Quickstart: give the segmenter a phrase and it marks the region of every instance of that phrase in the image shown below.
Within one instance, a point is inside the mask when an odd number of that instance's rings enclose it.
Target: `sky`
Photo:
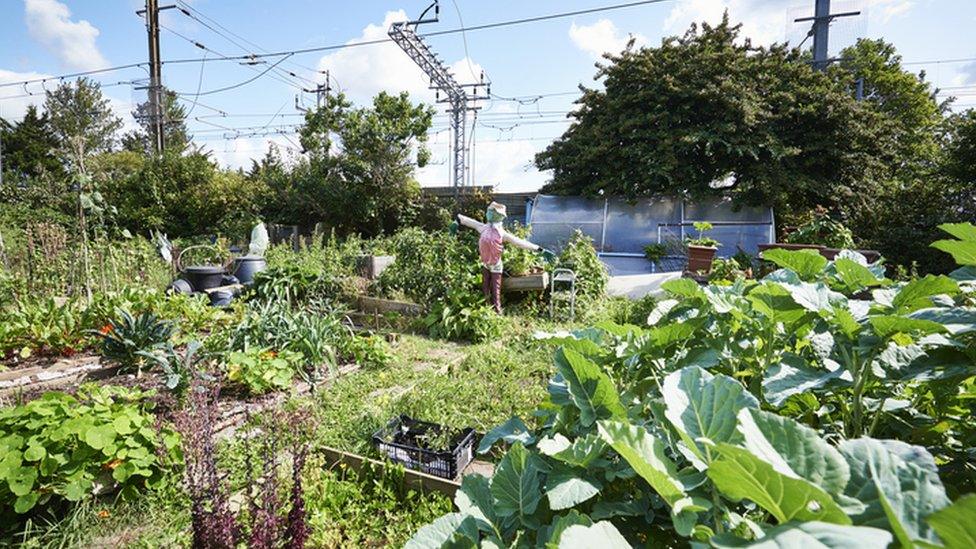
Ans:
[[[195,140],[223,166],[246,168],[274,142],[288,159],[300,153],[293,127],[302,121],[300,109],[315,105],[315,94],[306,92],[329,78],[330,87],[362,105],[380,91],[408,91],[415,101],[434,102],[435,96],[424,73],[392,42],[299,53],[250,65],[220,57],[318,48],[386,38],[391,23],[419,16],[429,0],[358,0],[160,0],[160,6],[177,5],[161,13],[161,46],[164,84],[177,92],[189,112],[188,125]],[[812,15],[814,0],[661,0],[656,3],[495,28],[428,37],[427,42],[462,83],[478,81],[482,71],[491,82],[492,99],[483,102],[473,127],[472,182],[505,191],[534,190],[546,182],[549,174],[535,170],[532,158],[565,130],[580,86],[600,86],[593,78],[602,54],[619,52],[632,37],[638,45],[656,45],[665,37],[683,33],[692,22],[716,22],[726,10],[733,21],[743,23],[743,33],[759,43],[802,42],[810,25],[792,22],[794,18]],[[30,103],[42,104],[44,90],[56,86],[60,75],[144,62],[149,58],[145,24],[136,11],[145,6],[140,0],[0,0],[0,37],[0,117],[17,121]],[[834,0],[832,12],[861,11],[862,16],[838,20],[831,29],[832,53],[861,37],[882,38],[894,44],[908,66],[944,90],[941,97],[958,96],[955,109],[976,105],[976,0]],[[441,0],[439,20],[419,26],[420,34],[628,3],[624,0]],[[93,75],[128,129],[136,126],[130,112],[144,99],[148,74],[144,66]],[[417,173],[424,186],[449,184],[448,116],[439,104],[430,137],[432,162]],[[40,78],[46,82],[14,84]]]

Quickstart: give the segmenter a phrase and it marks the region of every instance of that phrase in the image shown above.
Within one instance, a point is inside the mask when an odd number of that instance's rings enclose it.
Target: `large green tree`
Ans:
[[[63,166],[55,154],[58,145],[58,141],[49,123],[47,114],[39,114],[36,105],[29,105],[21,122],[11,124],[4,120],[0,120],[0,131],[2,135],[3,168],[7,179],[12,177],[20,184],[25,184],[29,179],[48,176],[57,178],[63,176]]]
[[[307,160],[296,165],[293,171],[293,191],[308,208],[301,222],[306,225],[321,221],[334,228],[341,234],[357,233],[369,236],[391,231],[408,222],[413,215],[420,190],[414,176],[416,165],[423,165],[428,155],[425,145],[434,110],[429,106],[412,104],[407,94],[391,95],[384,92],[376,96],[370,106],[354,107],[341,94],[330,98],[322,107],[308,114],[300,135],[302,145],[309,154]]]
[[[180,103],[176,92],[163,88],[163,136],[164,148],[169,151],[180,153],[185,151],[190,146],[191,138],[186,122],[187,110],[185,106]],[[154,152],[154,146],[156,129],[151,114],[150,105],[148,100],[138,104],[132,115],[139,125],[139,129],[128,132],[122,138],[123,149],[150,153]]]
[[[58,140],[60,152],[66,161],[73,163],[90,155],[110,151],[117,142],[117,134],[122,126],[122,120],[114,114],[108,98],[104,96],[98,83],[86,78],[80,78],[73,83],[63,82],[55,90],[46,92],[44,107],[52,129]]]
[[[771,205],[781,211],[804,210],[820,204],[834,209],[857,194],[884,169],[884,135],[877,131],[879,115],[833,83],[829,75],[813,70],[803,53],[782,46],[756,47],[740,36],[739,27],[730,25],[727,18],[718,26],[693,26],[684,36],[665,39],[658,48],[629,48],[598,66],[597,78],[602,80],[604,89],[585,89],[569,130],[535,158],[539,168],[554,172],[544,192],[591,195],[600,193],[630,197],[661,195],[698,196],[726,193],[745,203]],[[717,190],[714,181],[731,180],[733,186]]]

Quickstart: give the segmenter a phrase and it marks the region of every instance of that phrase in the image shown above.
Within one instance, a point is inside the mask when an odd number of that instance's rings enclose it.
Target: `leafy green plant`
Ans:
[[[252,347],[242,351],[235,351],[228,353],[224,360],[227,378],[231,382],[241,385],[248,393],[256,395],[263,394],[275,390],[285,390],[290,388],[295,377],[302,367],[305,358],[299,353],[291,351],[277,351]]]
[[[713,225],[708,222],[693,222],[694,229],[698,232],[697,238],[689,238],[685,241],[689,246],[712,247],[717,247],[720,245],[718,241],[710,237],[707,237],[703,234],[713,229]]]
[[[176,349],[170,341],[165,347],[155,349],[151,351],[140,351],[141,355],[160,368],[163,375],[163,385],[182,399],[194,378],[198,378],[208,381],[213,381],[213,376],[201,369],[199,364],[205,359],[200,352],[203,345],[198,341],[191,341],[182,352]]]
[[[424,319],[424,323],[431,337],[451,340],[480,342],[496,338],[501,334],[503,320],[485,301],[483,297],[473,293],[456,291],[450,294],[444,299],[434,304]]]
[[[807,215],[805,220],[784,238],[785,243],[804,244],[813,244],[842,249],[850,249],[854,248],[853,232],[841,223],[832,218],[824,208],[816,208]]]
[[[722,283],[731,283],[738,279],[743,279],[751,277],[751,270],[743,269],[739,261],[734,258],[715,258],[712,263],[712,266],[708,276],[709,282]]]
[[[38,300],[25,299],[18,302],[15,307],[0,311],[0,323],[5,326],[0,332],[0,352],[16,351],[25,358],[34,353],[46,354],[69,355],[85,347],[81,305],[74,300],[60,301],[53,298],[46,298]]]
[[[126,310],[118,310],[116,319],[94,333],[102,339],[102,355],[119,363],[123,372],[134,371],[139,375],[146,362],[146,353],[153,351],[168,342],[173,333],[173,325],[169,322],[160,320],[153,313],[142,313],[135,317]]]
[[[387,295],[401,293],[420,304],[430,304],[454,291],[473,291],[480,283],[479,263],[477,253],[476,235],[471,231],[463,231],[454,236],[445,231],[428,232],[415,228],[407,228],[388,238],[385,245],[396,258],[395,262],[382,272],[378,281],[379,288]]]
[[[668,254],[668,246],[664,243],[652,243],[644,246],[643,250],[646,259],[652,263],[660,266],[660,261]]]
[[[503,249],[503,254],[502,259],[505,271],[510,276],[523,276],[531,273],[540,271],[543,267],[543,262],[538,253],[530,250],[526,250],[512,245],[506,245]],[[520,238],[531,240],[531,228],[520,224],[516,222],[513,226],[506,228],[506,231]]]
[[[147,393],[126,388],[85,384],[74,396],[59,392],[50,392],[38,399],[23,405],[0,409],[0,515],[15,521],[8,513],[26,514],[37,508],[55,506],[118,490],[123,497],[130,497],[143,489],[158,486],[171,464],[179,459],[177,434],[165,426],[158,434]]]
[[[839,544],[955,547],[967,535],[944,520],[971,507],[974,469],[967,453],[976,439],[969,421],[976,382],[974,339],[976,317],[961,286],[972,279],[962,269],[952,277],[931,275],[895,285],[884,278],[883,269],[855,252],[842,251],[833,262],[807,251],[774,250],[766,253],[780,268],[761,280],[703,287],[685,278],[664,283],[669,296],[656,304],[645,327],[605,324],[548,339],[557,347],[548,398],[536,413],[541,428],[534,429],[517,417],[487,432],[478,451],[485,452],[501,440],[511,445],[490,478],[467,476],[455,501],[459,512],[443,516],[418,532],[413,540],[455,541],[568,545],[670,546],[695,541],[722,547],[761,544],[775,547],[789,542]]]
[[[557,266],[572,269],[576,274],[576,287],[578,296],[584,301],[602,298],[605,294],[607,285],[609,281],[609,274],[605,266],[600,260],[592,241],[589,237],[577,229],[566,245],[561,251],[558,258]]]

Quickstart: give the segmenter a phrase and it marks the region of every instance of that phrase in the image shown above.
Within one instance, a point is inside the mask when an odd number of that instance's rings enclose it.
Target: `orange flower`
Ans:
[[[108,510],[103,509],[98,512],[97,516],[102,519],[105,519],[109,518],[110,514]]]
[[[113,325],[111,324],[105,324],[99,331],[100,334],[104,336],[110,334],[114,329]]]
[[[273,359],[277,357],[277,352],[275,351],[265,351],[267,352],[263,353],[263,358],[267,360]]]
[[[104,468],[111,470],[113,470],[123,463],[123,461],[119,459],[115,459],[111,461],[104,464]]]

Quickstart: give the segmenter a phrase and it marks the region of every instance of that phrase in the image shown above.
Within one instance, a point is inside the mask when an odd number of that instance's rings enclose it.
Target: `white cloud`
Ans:
[[[731,22],[743,24],[742,35],[751,39],[756,44],[768,45],[774,42],[782,42],[789,39],[793,43],[798,43],[805,35],[810,23],[794,23],[795,18],[813,15],[813,2],[784,2],[780,0],[678,0],[665,21],[664,31],[674,34],[683,33],[691,23],[707,22],[713,24],[720,22],[724,13],[728,11]],[[861,11],[865,14],[858,18],[837,20],[832,28],[840,40],[851,41],[864,34],[868,25],[883,25],[893,18],[905,15],[915,6],[917,0],[840,0],[832,3],[832,12]],[[842,47],[850,44],[837,44]],[[832,44],[831,51],[836,49]]]
[[[55,0],[25,0],[25,16],[27,27],[31,36],[42,44],[57,57],[64,67],[74,70],[91,70],[106,67],[108,63],[96,46],[96,40],[100,31],[86,20],[72,21],[70,11],[66,5]]]
[[[637,46],[647,45],[648,41],[646,37],[640,34],[623,35],[613,22],[607,19],[601,19],[592,25],[578,25],[574,22],[570,27],[569,36],[575,45],[595,59],[599,59],[605,53],[617,54],[625,48],[629,40],[633,37]]]
[[[38,83],[25,86],[12,86],[0,87],[0,117],[12,122],[21,120],[30,104],[42,105],[44,100],[44,88]],[[30,80],[47,78],[51,75],[33,72],[17,72],[0,69],[0,84],[18,82]],[[57,82],[47,84],[49,89],[53,89]]]

